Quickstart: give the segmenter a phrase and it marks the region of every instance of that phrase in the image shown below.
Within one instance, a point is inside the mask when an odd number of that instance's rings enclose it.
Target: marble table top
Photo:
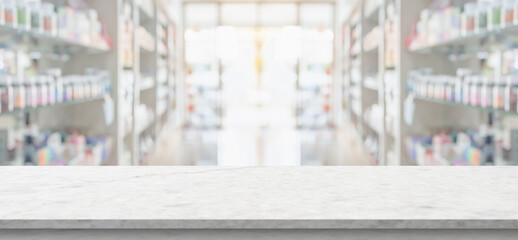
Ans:
[[[99,229],[325,229],[518,229],[518,168],[508,167],[282,167],[218,168],[214,167],[2,167],[0,171],[0,229],[24,229],[28,228],[73,229],[91,228]]]

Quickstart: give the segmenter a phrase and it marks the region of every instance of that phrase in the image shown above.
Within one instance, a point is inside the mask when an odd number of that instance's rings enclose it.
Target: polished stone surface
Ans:
[[[422,167],[281,167],[267,168],[255,167],[233,168],[194,167],[0,167],[0,229],[46,228],[142,229],[518,229],[518,168]]]

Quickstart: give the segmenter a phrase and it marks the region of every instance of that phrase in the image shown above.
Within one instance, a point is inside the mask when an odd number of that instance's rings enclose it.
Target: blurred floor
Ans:
[[[318,130],[298,130],[291,128],[280,129],[263,127],[259,129],[232,128],[220,130],[173,130],[158,144],[156,154],[151,157],[150,165],[168,166],[172,165],[187,166],[357,166],[369,165],[369,159],[362,153],[361,146],[347,130],[336,131],[332,129]]]

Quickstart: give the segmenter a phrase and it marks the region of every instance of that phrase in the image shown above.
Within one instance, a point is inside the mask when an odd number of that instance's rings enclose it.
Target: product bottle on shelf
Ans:
[[[460,103],[462,103],[463,91],[463,87],[464,81],[470,73],[470,71],[466,69],[458,69],[457,72],[457,76],[455,80],[455,102]]]
[[[48,84],[46,76],[40,76],[39,79],[39,95],[38,99],[39,103],[37,104],[44,106],[49,104],[48,89]]]
[[[17,3],[18,25],[19,28],[27,31],[31,30],[31,10],[29,4],[26,0],[17,0],[16,3]]]
[[[507,77],[507,79],[505,87],[505,101],[504,99],[505,105],[505,110],[509,112],[518,112],[518,108],[517,110],[518,104],[518,76],[512,75]]]
[[[73,101],[74,99],[74,95],[73,97],[74,92],[73,85],[69,77],[68,77],[63,80],[63,102]]]
[[[12,27],[16,27],[18,24],[18,17],[16,4],[14,0],[3,0],[3,23],[7,25]]]
[[[28,4],[30,11],[30,26],[33,31],[39,32],[43,32],[43,17],[41,5],[41,2],[37,1],[31,1],[33,2],[28,2]]]
[[[44,32],[49,34],[53,36],[57,36],[57,16],[56,14],[54,5],[51,3],[43,3],[42,5],[43,25],[42,23]]]
[[[480,33],[487,30],[488,28],[488,20],[489,22],[488,16],[488,12],[490,8],[491,4],[491,0],[479,0],[477,3],[477,12],[478,10],[477,21],[478,21],[476,30]]]
[[[13,98],[12,77],[7,75],[5,76],[0,76],[0,95],[1,107],[0,112],[8,112],[13,111]]]
[[[493,107],[493,96],[494,80],[490,78],[484,78],[483,82],[482,83],[480,94],[480,103],[481,107],[484,107],[489,108]]]
[[[492,0],[491,2],[491,6],[489,10],[488,19],[488,29],[491,30],[495,30],[501,27],[502,12],[502,0]]]
[[[25,108],[25,98],[26,100],[25,93],[25,89],[23,83],[20,79],[17,79],[13,81],[13,85],[14,105],[14,109],[18,109],[17,110]]]
[[[504,109],[505,107],[505,99],[506,81],[502,78],[501,78],[496,81],[493,89],[493,105],[489,107],[492,107],[496,109]]]
[[[36,89],[34,85],[34,79],[33,77],[29,77],[29,78],[24,79],[25,97],[25,101],[26,107],[36,107],[37,105],[37,96]]]
[[[483,80],[483,78],[478,76],[474,76],[471,83],[470,94],[470,104],[474,106],[480,106],[480,92]]]
[[[466,76],[466,77],[463,82],[463,96],[462,98],[463,104],[468,105],[469,105],[471,101],[470,102],[471,93],[470,95],[471,89],[471,83],[474,78],[474,76]]]
[[[477,10],[477,4],[475,3],[468,3],[464,5],[464,13],[462,14],[461,25],[461,35],[465,36],[473,33],[475,30]]]
[[[50,104],[51,105],[56,103],[56,98],[55,94],[56,88],[55,82],[53,80],[51,76],[45,76],[45,80],[47,84],[48,88],[48,95],[47,93],[48,99],[48,104]]]
[[[47,72],[51,77],[51,82],[52,80],[54,86],[53,87],[55,91],[54,92],[54,99],[56,103],[60,103],[63,102],[64,89],[63,88],[63,80],[61,74],[61,69],[52,69],[47,71]]]
[[[501,14],[501,23],[502,27],[507,27],[512,25],[515,24],[516,12],[515,12],[517,4],[516,0],[504,0],[502,7]]]

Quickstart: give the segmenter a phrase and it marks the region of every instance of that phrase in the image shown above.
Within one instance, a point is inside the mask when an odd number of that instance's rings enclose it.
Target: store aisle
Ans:
[[[194,25],[186,31],[186,59],[189,75],[186,80],[189,86],[189,111],[186,124],[189,128],[181,130],[172,130],[158,145],[154,156],[151,156],[150,165],[269,166],[350,165],[369,165],[368,157],[364,156],[360,148],[361,144],[353,141],[350,133],[329,128],[329,88],[332,81],[333,44],[332,19],[328,18],[332,8],[325,6],[320,12],[319,27],[309,26],[278,25],[270,27],[237,27],[233,24],[217,26],[209,24],[204,28]],[[204,102],[216,103],[211,112],[206,110]],[[209,96],[208,88],[218,93]],[[297,124],[308,128],[298,131]],[[200,16],[194,13],[192,17]],[[221,127],[218,131],[215,126]]]
[[[241,78],[228,78],[225,90],[224,111],[221,129],[192,128],[172,130],[157,146],[155,155],[151,157],[150,165],[212,166],[320,166],[353,165],[369,165],[369,161],[360,148],[361,144],[354,141],[350,134],[345,130],[338,131],[330,128],[321,128],[317,130],[297,129],[293,98],[288,96],[293,96],[293,84],[278,84],[286,81],[279,80],[273,87],[258,87],[248,83]],[[280,77],[274,74],[273,78]]]

